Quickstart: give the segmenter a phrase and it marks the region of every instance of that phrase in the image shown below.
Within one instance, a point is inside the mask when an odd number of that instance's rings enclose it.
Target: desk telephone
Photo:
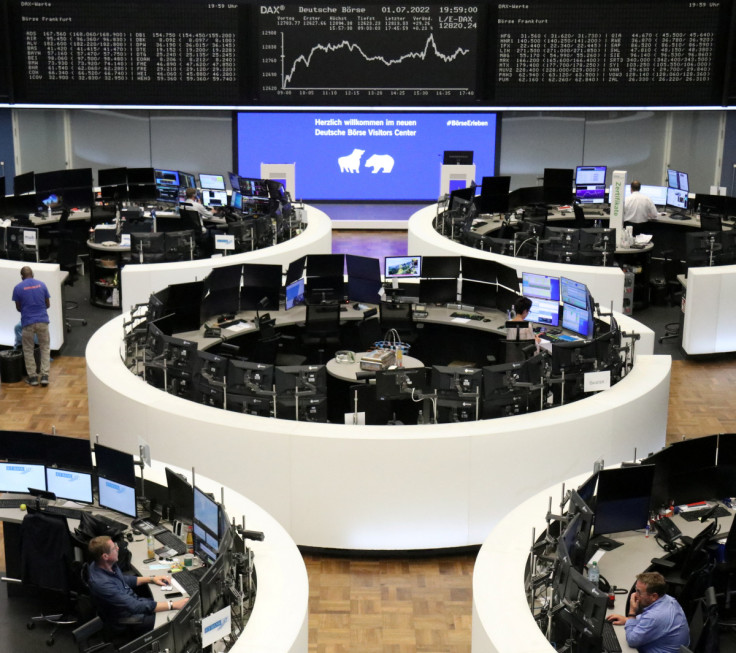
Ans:
[[[656,537],[663,541],[667,547],[673,546],[675,541],[681,537],[682,533],[675,523],[669,517],[664,517],[652,522],[656,533]]]

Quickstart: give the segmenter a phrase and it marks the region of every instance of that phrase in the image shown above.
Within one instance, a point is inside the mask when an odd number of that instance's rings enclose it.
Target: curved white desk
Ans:
[[[515,269],[520,276],[522,272],[530,272],[538,274],[553,274],[557,276],[564,276],[586,284],[594,298],[602,309],[609,310],[613,301],[613,311],[622,311],[624,291],[624,273],[617,267],[605,267],[558,263],[505,256],[479,250],[453,241],[437,232],[432,224],[436,215],[437,204],[420,209],[410,217],[408,229],[408,252],[415,255],[432,256],[468,256],[493,260]]]
[[[49,320],[50,346],[52,350],[60,350],[64,343],[64,332],[62,284],[69,273],[61,271],[58,264],[26,262],[0,259],[0,296],[3,300],[3,309],[0,313],[0,345],[14,346],[15,339],[14,327],[20,320],[20,314],[16,309],[12,299],[13,288],[21,281],[20,270],[27,265],[31,267],[34,273],[34,277],[46,283],[50,296]]]
[[[328,548],[398,550],[456,547],[482,543],[497,521],[512,507],[557,480],[583,472],[598,456],[612,462],[631,458],[634,448],[650,452],[664,441],[667,417],[670,357],[638,356],[634,370],[610,390],[572,404],[539,413],[453,425],[365,426],[296,422],[244,415],[196,404],[153,388],[127,370],[120,358],[123,315],[105,324],[90,340],[86,353],[91,435],[99,433],[104,443],[126,450],[136,450],[139,435],[150,444],[154,457],[166,451],[167,460],[184,468],[196,463],[198,469],[255,501],[277,519],[299,545]]]
[[[137,304],[147,302],[151,293],[156,292],[172,284],[189,282],[204,279],[213,268],[248,263],[279,264],[284,266],[306,254],[330,254],[332,246],[331,225],[330,218],[323,212],[313,207],[305,206],[307,227],[300,235],[278,244],[266,248],[220,257],[168,263],[138,264],[127,265],[122,269],[121,276],[122,296],[121,305],[126,310]]]
[[[246,627],[231,650],[236,653],[251,651],[282,653],[306,653],[308,649],[308,578],[303,559],[294,542],[279,523],[262,508],[236,491],[225,486],[224,494],[226,513],[240,525],[244,514],[246,521],[246,529],[264,532],[264,541],[247,541],[248,546],[253,550],[258,586],[253,611]],[[164,468],[168,466],[184,475],[191,480],[191,470],[153,461],[151,468],[145,467],[144,478],[166,485]],[[199,468],[195,467],[197,486],[220,500],[222,484],[200,474]],[[160,450],[159,455],[168,453]]]

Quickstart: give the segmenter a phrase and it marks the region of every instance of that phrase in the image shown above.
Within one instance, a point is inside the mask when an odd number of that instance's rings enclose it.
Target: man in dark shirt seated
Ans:
[[[118,565],[118,547],[109,536],[98,536],[89,541],[88,548],[94,562],[89,565],[89,588],[101,618],[115,633],[130,635],[131,639],[153,629],[155,620],[154,613],[170,610],[179,610],[188,602],[188,598],[157,602],[152,599],[138,596],[132,588],[140,585],[152,583],[162,586],[169,584],[170,578],[166,576],[142,577],[122,574]]]

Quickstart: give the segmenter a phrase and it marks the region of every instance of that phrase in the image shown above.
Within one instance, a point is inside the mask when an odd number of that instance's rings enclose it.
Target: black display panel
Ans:
[[[572,106],[712,105],[721,103],[731,5],[724,1],[707,2],[646,0],[639,2],[572,0],[534,0],[522,3],[501,3],[497,5],[495,37],[495,103],[519,106]]]
[[[342,4],[260,4],[257,25],[258,99],[265,104],[301,103],[355,104],[360,103],[402,105],[457,103],[477,99],[478,81],[482,76],[479,38],[483,26],[482,3],[449,3],[427,2],[419,4],[363,3],[350,2]]]
[[[13,85],[15,101],[33,103],[211,105],[234,104],[246,96],[244,74],[246,19],[246,8],[240,0],[218,3],[183,0],[174,3],[163,0],[122,2],[107,0],[47,0],[40,2],[9,0],[9,33],[13,55]]]

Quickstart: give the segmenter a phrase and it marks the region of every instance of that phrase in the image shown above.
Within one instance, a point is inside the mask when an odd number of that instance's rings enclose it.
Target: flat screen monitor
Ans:
[[[134,457],[131,453],[124,452],[99,444],[95,444],[95,462],[98,475],[121,482],[128,485],[133,486],[135,482],[135,468]]]
[[[267,181],[262,179],[247,178],[239,177],[239,188],[241,193],[246,197],[264,198],[269,199],[269,191]]]
[[[595,511],[595,535],[602,535],[645,528],[649,518],[650,503],[655,470],[655,465],[639,465],[599,471]]]
[[[194,507],[193,511],[194,523],[203,527],[219,541],[219,525],[220,521],[219,512],[219,504],[195,485],[193,493],[193,497]]]
[[[474,307],[495,308],[497,300],[497,288],[496,284],[469,280],[463,278],[461,285],[461,297],[463,303]]]
[[[443,153],[443,165],[472,165],[474,158],[474,152],[470,150],[445,150]]]
[[[300,258],[290,262],[286,272],[285,284],[289,284],[303,276],[306,263],[306,256],[299,257]]]
[[[612,255],[615,251],[616,245],[616,228],[584,228],[579,230],[579,252],[599,253],[606,252]],[[613,260],[611,256],[608,260]]]
[[[584,186],[595,185],[605,185],[607,166],[577,166],[575,172],[575,184]]]
[[[97,173],[98,177],[98,185],[101,187],[127,185],[127,167],[116,167],[118,168],[103,169],[99,169]]]
[[[272,309],[276,310],[279,305],[279,297],[282,286],[282,271],[280,265],[270,264],[258,264],[248,263],[243,265],[243,285],[241,295],[241,310]],[[266,297],[265,306],[260,302]]]
[[[321,393],[326,392],[327,386],[327,380],[326,369],[324,365],[297,365],[295,366],[279,366],[275,368],[275,375],[274,380],[277,394],[289,393],[293,394],[296,389],[301,392],[310,391]]]
[[[199,361],[196,372],[213,380],[220,381],[227,375],[227,370],[229,362],[229,358],[206,351],[198,350],[197,355]]]
[[[473,257],[461,256],[461,262],[462,276],[464,280],[480,281],[490,283],[497,283],[498,265],[495,261]]]
[[[453,395],[457,396],[468,393],[472,394],[480,390],[483,374],[482,368],[478,368],[459,366],[444,366],[432,365],[431,380],[432,388],[444,395]]]
[[[574,252],[578,250],[579,240],[579,230],[575,228],[551,226],[547,225],[545,231],[545,239],[550,241],[546,246],[561,250]]]
[[[227,173],[230,186],[233,191],[240,191],[239,180],[239,176],[231,172]]]
[[[232,359],[228,367],[227,380],[227,390],[228,394],[254,395],[268,393],[272,391],[274,375],[274,371],[273,366],[253,361],[247,361],[236,359]]]
[[[587,505],[591,505],[592,502],[595,495],[595,491],[597,484],[598,476],[598,472],[593,474],[576,489],[579,496]]]
[[[583,337],[589,339],[593,336],[594,325],[592,311],[589,309],[583,309],[570,304],[563,304],[562,311],[562,327]]]
[[[544,171],[543,185],[544,201],[550,204],[568,204],[572,201],[574,171],[570,169],[545,168]]]
[[[305,300],[305,283],[304,278],[299,278],[286,286],[285,291],[285,309],[289,310],[297,306],[304,304]]]
[[[666,204],[667,190],[668,186],[662,186],[644,185],[642,184],[639,192],[643,195],[649,197],[656,206],[663,206]],[[631,194],[630,184],[625,186],[625,199],[627,199]],[[609,198],[611,197],[612,187],[608,187]]]
[[[129,485],[115,481],[98,474],[98,494],[100,507],[106,508],[134,518],[137,516],[136,505],[136,496],[134,484]]]
[[[481,192],[480,197],[475,200],[479,213],[506,213],[509,209],[509,200],[510,176],[492,176],[482,178]]]
[[[430,279],[422,278],[419,285],[419,302],[436,304],[453,303],[457,301],[457,278],[440,279],[434,278]]]
[[[166,467],[165,469],[168,492],[168,502],[173,511],[173,518],[190,523],[192,522],[194,513],[194,505],[193,486],[188,482],[184,476]]]
[[[476,194],[476,187],[472,185],[465,188],[462,188],[451,191],[450,196],[450,204],[449,208],[452,210],[466,208],[471,206]]]
[[[587,285],[564,277],[560,277],[560,289],[561,299],[563,303],[575,306],[583,309],[587,308],[588,294]]]
[[[224,175],[201,173],[199,175],[199,180],[200,188],[218,191],[225,191],[226,189]]]
[[[155,174],[153,168],[127,168],[127,177],[128,185],[155,185]]]
[[[237,210],[242,210],[243,206],[243,197],[241,193],[237,190],[233,190],[231,195],[230,206]]]
[[[30,172],[14,176],[14,195],[17,196],[34,193],[35,191],[35,173],[32,171]]]
[[[169,622],[174,638],[175,645],[171,650],[186,652],[197,650],[199,649],[199,639],[201,632],[201,605],[199,591],[190,594],[190,599],[183,608],[175,613],[171,621]]]
[[[90,444],[88,440],[79,438],[48,435],[45,439],[46,446],[45,451],[45,460],[47,464],[62,468],[88,471],[92,471],[92,460]]]
[[[548,300],[535,298],[532,302],[532,306],[526,319],[527,321],[547,326],[551,326],[555,327],[559,325],[559,310],[560,306],[558,301]]]
[[[526,297],[543,299],[560,302],[560,279],[556,277],[526,272],[522,272],[522,295]]]
[[[347,290],[347,297],[349,301],[360,302],[375,304],[380,302],[379,292],[383,283],[380,280],[368,279],[357,277],[348,277]]]
[[[385,257],[385,278],[417,278],[421,276],[422,256],[400,256],[398,257]]]
[[[460,274],[460,257],[456,256],[424,256],[422,263],[422,278],[458,278]]]
[[[575,199],[582,204],[601,204],[605,202],[605,194],[606,190],[604,185],[598,186],[576,186],[575,193]]]
[[[46,490],[45,466],[41,464],[36,464],[20,462],[2,462],[0,465],[0,492],[24,493],[28,493],[30,488]]]
[[[165,622],[160,626],[117,648],[118,653],[156,653],[166,651],[183,650],[176,647],[172,625],[172,622]]]
[[[412,393],[428,390],[427,373],[426,368],[396,368],[398,369],[380,371],[376,372],[376,395],[379,400],[402,399],[407,399],[411,397]]]
[[[196,180],[195,176],[191,173],[180,171],[178,171],[179,181],[179,187],[184,189],[189,188],[196,188]]]
[[[180,177],[178,171],[169,170],[155,169],[154,172],[154,182],[156,186],[167,187],[172,187],[178,189],[180,185]]]
[[[378,259],[370,257],[345,254],[345,265],[348,277],[359,278],[381,282],[381,272],[380,263]]]
[[[687,209],[688,203],[688,191],[669,187],[667,190],[666,201],[666,205],[680,209]]]
[[[54,493],[58,499],[62,499],[89,504],[93,503],[93,495],[92,474],[68,469],[46,467],[46,490]]]
[[[228,197],[226,191],[223,190],[219,191],[216,190],[202,189],[202,201],[205,206],[220,207],[224,207],[228,205]]]
[[[667,172],[667,184],[669,188],[678,189],[687,192],[689,191],[689,183],[688,174],[684,172],[668,169]]]
[[[344,254],[309,254],[307,260],[307,277],[329,277],[342,276],[345,268]]]

